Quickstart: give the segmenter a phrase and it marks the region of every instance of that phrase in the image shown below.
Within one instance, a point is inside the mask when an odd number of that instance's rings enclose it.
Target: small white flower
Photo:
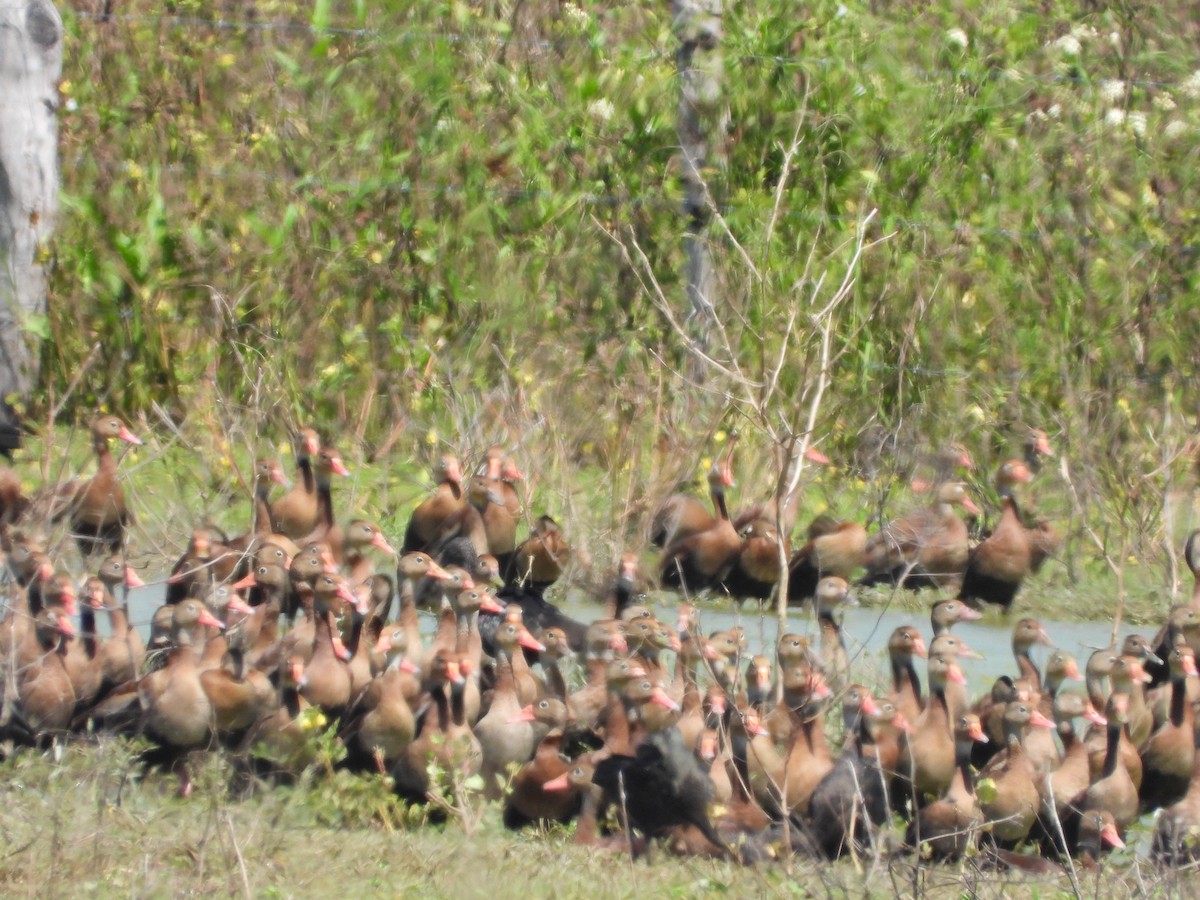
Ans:
[[[569,2],[563,5],[563,11],[566,18],[570,20],[575,24],[580,26],[588,24],[590,15],[574,3]]]
[[[609,121],[615,113],[615,107],[612,102],[605,98],[601,98],[590,103],[588,107],[588,111],[591,116],[601,121]]]
[[[64,102],[64,107],[67,112],[75,112],[78,108],[78,104],[74,98],[69,98]]]
[[[1034,109],[1027,117],[1027,121],[1031,123],[1039,123],[1047,120],[1048,118],[1045,112],[1040,109]]]
[[[1046,112],[1049,118],[1057,120],[1061,118],[1062,114],[1062,108],[1060,104],[1056,103],[1049,106]]]
[[[1171,95],[1167,92],[1156,94],[1152,101],[1155,108],[1161,111],[1173,111],[1176,107],[1176,103]]]
[[[1195,71],[1179,85],[1180,90],[1187,96],[1194,99],[1200,97],[1200,70]]]
[[[1054,46],[1063,56],[1070,57],[1078,57],[1082,50],[1081,41],[1071,33],[1060,37],[1054,42]]]
[[[946,32],[946,41],[949,45],[954,46],[964,49],[969,46],[969,38],[966,32],[960,28],[952,28]]]
[[[1117,79],[1108,79],[1101,82],[1100,87],[1100,93],[1102,98],[1109,103],[1116,103],[1125,97],[1126,85],[1124,81]]]
[[[1188,132],[1189,127],[1184,121],[1178,120],[1173,120],[1168,123],[1164,129],[1164,136],[1169,139],[1175,139],[1183,136]]]
[[[1081,24],[1072,29],[1071,34],[1081,41],[1096,39],[1098,32],[1093,26]]]
[[[434,126],[436,132],[446,132],[451,126],[451,121],[445,118],[439,118]]]
[[[1146,130],[1147,122],[1146,113],[1135,111],[1129,113],[1127,117],[1127,123],[1130,130],[1139,137],[1144,135]]]
[[[1105,125],[1112,128],[1122,128],[1126,120],[1126,113],[1123,109],[1117,108],[1111,108],[1107,110],[1104,119]]]
[[[1115,49],[1120,50],[1122,43],[1122,41],[1120,33],[1116,31],[1112,31],[1108,36],[1108,42]]]

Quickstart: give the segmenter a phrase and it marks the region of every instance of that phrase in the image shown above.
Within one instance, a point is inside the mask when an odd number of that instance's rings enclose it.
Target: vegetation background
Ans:
[[[807,508],[880,509],[892,486],[863,450],[881,432],[905,447],[962,438],[985,474],[1031,424],[1049,430],[1060,453],[1041,493],[1068,533],[1063,579],[1168,559],[1193,523],[1188,439],[1196,430],[1200,316],[1195,204],[1200,120],[1199,24],[1184,3],[1096,2],[888,4],[777,0],[726,3],[720,47],[726,120],[708,175],[719,217],[710,231],[723,333],[712,364],[697,368],[679,323],[686,313],[677,128],[679,87],[669,4],[504,2],[90,2],[63,3],[68,37],[62,111],[63,212],[56,242],[51,316],[28,326],[45,337],[46,394],[30,411],[35,421],[85,416],[99,404],[183,428],[195,476],[230,488],[218,460],[238,465],[263,437],[282,443],[296,422],[314,422],[398,478],[375,502],[390,511],[426,489],[422,471],[444,441],[475,449],[499,439],[529,459],[541,509],[587,521],[599,557],[642,535],[650,506],[697,470],[723,432],[740,430],[744,496],[765,495],[775,484],[767,454],[822,373],[829,380],[811,436],[840,469],[809,489]]]
[[[354,480],[346,501],[399,534],[434,454],[449,444],[469,455],[500,439],[533,474],[534,507],[571,520],[572,539],[600,564],[645,533],[647,514],[737,428],[742,496],[765,497],[791,439],[815,440],[837,467],[805,481],[804,508],[865,516],[895,499],[905,452],[960,438],[977,458],[980,483],[1032,424],[1049,430],[1059,454],[1037,482],[1039,505],[1062,524],[1068,543],[1034,590],[1100,585],[1076,616],[1111,616],[1111,589],[1140,591],[1147,617],[1162,615],[1162,585],[1178,586],[1176,550],[1196,522],[1191,438],[1200,428],[1196,208],[1200,114],[1200,18],[1188,2],[726,1],[720,50],[723,131],[707,175],[719,216],[710,231],[723,330],[704,363],[687,342],[675,34],[666,2],[352,2],[276,0],[63,0],[67,36],[61,110],[63,195],[49,317],[27,323],[44,342],[45,390],[25,412],[39,430],[25,457],[51,477],[67,428],[103,405],[153,426],[150,444],[124,461],[140,541],[173,558],[202,514],[243,521],[248,459],[285,444],[295,425],[316,423],[369,472]],[[406,825],[377,786],[324,779],[234,805],[224,798],[227,760],[211,757],[200,801],[126,789],[132,750],[101,739],[99,749],[70,746],[61,766],[30,753],[5,764],[0,882],[12,896],[70,893],[312,895],[354,888],[369,896],[470,894],[450,860],[464,860],[492,896],[744,892],[787,894],[816,890],[813,874],[772,866],[752,873],[705,861],[636,869],[596,859],[539,834],[500,840],[495,808],[459,807],[459,829],[391,832]],[[917,868],[895,856],[821,870],[823,893],[1041,895],[1047,884]],[[1097,897],[1173,893],[1186,883],[1126,857],[1121,877],[1087,882]],[[75,461],[88,457],[79,431],[70,436]],[[895,443],[882,467],[870,448]]]

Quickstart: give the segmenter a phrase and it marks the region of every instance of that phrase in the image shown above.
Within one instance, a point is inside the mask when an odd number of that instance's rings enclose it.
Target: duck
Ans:
[[[918,810],[906,829],[905,842],[908,847],[927,849],[931,859],[942,862],[960,860],[975,844],[984,818],[975,795],[975,774],[970,762],[972,745],[977,742],[985,743],[989,740],[983,732],[978,716],[972,713],[965,713],[956,720],[953,736],[955,749],[954,772],[948,787],[940,799]]]
[[[319,453],[321,446],[320,437],[314,429],[307,427],[301,429],[296,436],[295,453],[298,481],[292,488],[269,507],[269,515],[276,531],[293,540],[298,540],[313,531],[318,522],[319,510],[318,488],[313,467],[313,460]]]
[[[513,831],[537,822],[567,822],[579,812],[582,799],[580,792],[570,790],[568,775],[570,765],[564,749],[567,712],[565,704],[553,698],[544,699],[521,710],[520,716],[529,718],[546,729],[545,735],[538,743],[532,758],[518,769],[504,802],[502,817],[505,827]]]
[[[831,688],[837,693],[849,683],[850,661],[837,611],[844,604],[850,601],[849,586],[845,580],[836,576],[829,576],[822,579],[817,588],[815,600],[820,631],[819,657],[822,670],[825,674]]]
[[[21,719],[28,730],[28,737],[38,740],[64,733],[70,726],[76,702],[75,690],[66,661],[68,642],[77,635],[65,610],[56,606],[47,606],[38,612],[33,619],[33,633],[40,655],[19,670],[16,685],[16,700]]]
[[[573,551],[560,525],[550,515],[541,515],[534,523],[529,536],[517,547],[510,570],[504,574],[507,589],[519,587],[540,598],[561,576],[565,568],[572,558]]]
[[[407,679],[416,675],[419,670],[405,655],[407,636],[403,629],[392,629],[392,647],[402,651],[383,672],[371,681],[362,700],[362,714],[352,738],[353,744],[361,755],[375,761],[378,769],[386,773],[400,760],[416,735],[416,717],[407,697]]]
[[[848,722],[846,743],[834,766],[815,788],[809,804],[809,819],[814,837],[823,855],[834,860],[849,852],[860,854],[867,852],[874,839],[875,831],[891,814],[886,771],[894,765],[896,759],[885,760],[883,738],[894,742],[897,734],[908,728],[908,724],[889,701],[876,702],[866,687],[858,685],[850,687],[843,710]]]
[[[674,539],[664,550],[659,565],[660,579],[664,587],[676,589],[689,593],[695,593],[717,586],[731,570],[742,547],[742,539],[730,520],[723,481],[714,487],[713,497],[717,515],[712,526],[688,536]],[[732,481],[731,469],[727,478]]]
[[[698,829],[723,857],[731,856],[730,850],[712,824],[707,809],[713,795],[713,782],[683,742],[677,728],[668,728],[649,736],[637,746],[634,755],[613,754],[596,763],[592,781],[601,788],[604,802],[621,810],[628,827],[641,832],[647,839],[666,835],[677,826],[691,825]]]
[[[889,523],[869,539],[864,550],[865,575],[859,582],[866,585],[892,583],[915,589],[926,586],[946,586],[957,580],[964,570],[968,554],[968,531],[966,523],[954,512],[958,506],[973,515],[979,515],[980,511],[969,495],[967,487],[963,482],[947,482],[938,487],[931,506]]]
[[[949,788],[957,768],[958,745],[951,723],[951,716],[945,696],[945,685],[949,680],[964,685],[966,678],[953,659],[938,655],[928,660],[929,703],[914,724],[914,730],[902,742],[902,750],[898,771],[914,801],[914,808],[918,808],[942,797]],[[966,747],[968,754],[973,742],[967,741]]]
[[[895,628],[889,638],[887,647],[892,674],[892,691],[888,697],[910,721],[916,721],[924,709],[921,683],[913,658],[928,658],[928,652],[923,638],[914,626],[904,625]]]
[[[1060,831],[1063,822],[1067,822],[1091,782],[1087,748],[1076,731],[1074,723],[1075,719],[1082,718],[1101,727],[1107,727],[1107,721],[1084,695],[1073,692],[1062,692],[1055,697],[1053,704],[1053,718],[1063,746],[1063,755],[1038,784],[1041,803],[1037,827],[1037,835],[1044,850],[1048,853],[1065,853],[1064,835]]]
[[[474,726],[474,734],[480,745],[482,754],[481,774],[484,780],[484,794],[489,799],[497,799],[502,796],[510,765],[522,765],[529,760],[547,729],[538,730],[536,716],[526,718],[521,715],[524,706],[533,706],[533,700],[526,704],[520,701],[513,669],[514,656],[519,656],[523,659],[518,642],[521,633],[511,623],[507,623],[498,633],[501,643],[497,650],[496,681],[490,707]]]
[[[758,517],[740,530],[741,547],[730,568],[717,584],[718,589],[740,602],[746,599],[765,601],[772,595],[778,582],[782,561],[787,559],[790,552],[788,541],[781,537],[775,525],[764,519]]]
[[[117,463],[109,448],[110,441],[116,439],[135,446],[143,443],[118,416],[100,415],[91,420],[90,432],[98,469],[92,478],[75,488],[70,502],[53,516],[55,522],[68,514],[72,533],[83,556],[87,558],[99,553],[119,554],[124,545],[126,528],[135,521],[127,506],[123,489],[117,478]]]
[[[990,836],[995,843],[1009,849],[1024,840],[1034,826],[1040,807],[1040,798],[1031,762],[1024,751],[1024,737],[1030,727],[1053,728],[1053,723],[1028,703],[1018,700],[1007,704],[1003,719],[1005,742],[1005,750],[994,756],[980,772],[979,781],[989,778],[994,789],[980,797],[980,804],[986,823],[990,824]]]
[[[837,576],[849,582],[857,570],[862,566],[868,535],[866,528],[856,521],[843,521],[837,523],[831,530],[814,535],[810,532],[810,540],[791,555],[788,566],[789,573],[787,595],[789,604],[798,605],[814,597],[819,581],[826,576]]]
[[[930,609],[930,618],[932,633],[934,638],[950,632],[953,626],[961,622],[976,621],[982,618],[982,613],[972,608],[962,601],[955,599],[942,599],[934,603]]]
[[[714,513],[710,513],[699,500],[690,495],[679,493],[669,496],[655,512],[651,522],[649,539],[651,544],[664,549],[674,543],[712,528],[716,523],[719,512],[718,496],[723,496],[726,488],[734,486],[734,480],[730,461],[717,459],[710,467],[706,477]]]
[[[1200,843],[1194,838],[1200,831],[1200,753],[1196,753],[1185,797],[1175,803],[1162,809],[1156,818],[1150,852],[1151,858],[1161,865],[1174,868],[1193,864],[1200,860]]]
[[[144,676],[138,684],[138,695],[143,714],[145,732],[158,743],[164,757],[178,777],[180,796],[189,796],[193,789],[185,753],[205,746],[210,740],[213,716],[211,704],[201,683],[195,648],[200,639],[199,628],[224,628],[200,600],[188,598],[171,608],[171,649],[165,666]]]
[[[1147,811],[1171,805],[1183,799],[1187,792],[1196,755],[1195,740],[1195,710],[1187,695],[1187,681],[1198,677],[1194,651],[1181,640],[1173,650],[1168,661],[1171,670],[1170,717],[1148,740],[1141,752],[1143,774],[1139,790],[1140,811]]]
[[[1139,810],[1138,789],[1125,766],[1121,764],[1119,749],[1121,735],[1128,718],[1128,695],[1118,692],[1110,695],[1105,711],[1107,740],[1103,766],[1099,777],[1088,787],[1078,805],[1080,812],[1085,813],[1092,810],[1106,811],[1112,815],[1119,835],[1123,838],[1128,827],[1136,821]]]
[[[976,606],[982,603],[997,605],[1005,612],[1009,611],[1023,580],[1032,569],[1032,548],[1029,534],[1021,520],[1013,490],[1016,484],[1028,483],[1034,475],[1022,460],[1010,460],[1003,464],[997,476],[997,486],[1001,496],[1002,508],[1001,516],[991,534],[969,553],[957,599]]]
[[[421,503],[414,509],[407,526],[401,549],[402,554],[433,549],[443,533],[444,524],[456,514],[465,502],[463,490],[463,475],[461,465],[457,457],[451,454],[443,454],[439,459],[433,473],[436,486],[434,495]]]
[[[773,777],[781,807],[788,813],[804,816],[808,814],[810,801],[816,788],[833,769],[835,760],[827,739],[825,728],[825,703],[832,693],[819,674],[804,665],[795,665],[784,673],[783,707],[791,721],[791,728],[782,768]],[[862,706],[861,687],[853,686],[847,692],[848,702]]]
[[[342,528],[337,524],[332,499],[332,479],[334,475],[347,477],[351,474],[338,450],[332,446],[324,445],[319,448],[312,465],[317,497],[317,513],[312,529],[295,539],[300,547],[315,543],[324,543],[328,546],[335,563],[341,563],[343,554],[344,536]]]

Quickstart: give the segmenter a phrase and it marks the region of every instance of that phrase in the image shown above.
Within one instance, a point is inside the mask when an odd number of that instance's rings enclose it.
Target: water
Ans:
[[[869,684],[890,683],[890,669],[885,646],[893,630],[902,625],[916,626],[927,641],[932,637],[927,608],[937,597],[932,591],[918,596],[923,604],[920,610],[889,606],[863,606],[843,608],[843,626],[854,679]],[[984,658],[960,660],[973,696],[989,692],[996,677],[1017,672],[1011,649],[1011,636],[1015,618],[1007,620],[995,613],[988,613],[982,620],[957,624],[953,631]],[[771,657],[777,636],[777,621],[773,615],[761,616],[749,604],[740,613],[725,605],[699,603],[699,624],[704,634],[742,624],[750,641],[752,654],[764,648]],[[1110,645],[1112,621],[1068,622],[1042,619],[1042,624],[1056,647],[1074,654],[1082,667],[1093,650]],[[160,582],[129,591],[130,620],[146,638],[153,612],[162,602],[166,586]],[[603,607],[574,592],[560,605],[564,612],[586,623],[600,616]],[[814,616],[806,610],[794,610],[789,614],[788,631],[809,635],[816,644],[819,634]],[[675,623],[678,601],[672,594],[658,593],[650,599],[650,607],[663,622]],[[1035,646],[1030,653],[1042,669],[1052,647]],[[432,634],[436,624],[436,616],[422,614],[423,630]],[[98,615],[98,631],[108,633],[107,615]],[[1133,626],[1121,626],[1119,640],[1140,630]],[[1140,632],[1152,637],[1144,627]]]

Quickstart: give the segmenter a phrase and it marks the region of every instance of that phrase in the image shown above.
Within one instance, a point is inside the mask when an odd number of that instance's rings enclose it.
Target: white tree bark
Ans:
[[[674,32],[680,43],[676,58],[680,87],[678,126],[680,140],[687,223],[684,240],[687,257],[687,292],[690,305],[689,330],[701,351],[707,352],[717,313],[716,284],[709,252],[709,224],[713,216],[713,173],[723,170],[725,131],[727,111],[723,95],[723,64],[720,52],[724,0],[673,0]],[[693,367],[692,377],[702,379],[705,371]]]
[[[58,83],[62,67],[62,21],[51,0],[0,0],[0,399],[26,396],[37,379],[38,354],[35,335],[29,331],[30,318],[45,316],[47,300],[47,246],[56,219],[58,183],[57,130]],[[5,403],[0,409],[0,450],[13,447],[12,412]]]

